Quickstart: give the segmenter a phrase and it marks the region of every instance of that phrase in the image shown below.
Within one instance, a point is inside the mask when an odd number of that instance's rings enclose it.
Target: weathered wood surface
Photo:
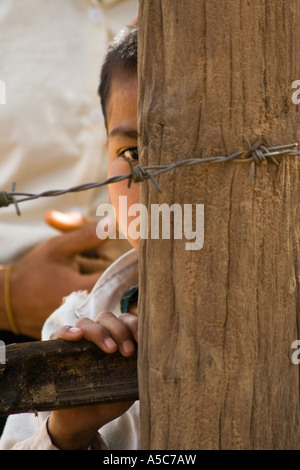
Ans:
[[[76,342],[69,342],[60,340],[38,342],[15,344],[6,346],[6,364],[0,364],[0,416],[23,412],[44,411],[67,408],[82,405],[137,400],[138,394],[136,355],[126,359],[118,353],[112,354],[106,354],[92,343],[84,340]]]
[[[300,449],[299,368],[291,362],[293,340],[300,339],[300,157],[282,158],[279,168],[270,162],[256,166],[255,177],[249,182],[250,164],[233,163],[196,166],[174,170],[159,177],[161,195],[150,182],[141,186],[142,202],[150,210],[150,204],[205,204],[205,237],[203,250],[185,251],[185,240],[141,240],[140,250],[139,347],[138,365],[141,411],[142,444],[145,449]],[[300,142],[300,107],[292,103],[292,82],[300,79],[300,0],[142,0],[140,4],[139,31],[139,107],[140,161],[142,165],[166,164],[193,156],[229,155],[245,148],[245,136],[253,143],[263,135],[268,146]]]

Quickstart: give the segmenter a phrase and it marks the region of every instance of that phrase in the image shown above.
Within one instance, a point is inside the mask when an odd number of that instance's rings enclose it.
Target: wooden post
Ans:
[[[204,164],[174,170],[159,177],[162,194],[158,193],[151,182],[142,184],[142,203],[150,209],[152,204],[204,204],[205,237],[203,249],[186,251],[184,236],[182,240],[142,240],[140,247],[140,291],[139,308],[140,322],[138,367],[141,410],[142,446],[147,449],[299,449],[299,367],[292,362],[292,342],[299,338],[300,287],[300,157],[282,157],[278,168],[271,160],[256,165],[254,177],[249,179],[251,163],[230,163]],[[141,0],[139,23],[139,118],[141,164],[164,164],[195,156],[202,158],[218,155],[229,155],[235,151],[247,149],[247,138],[252,145],[263,136],[267,147],[300,142],[300,106],[292,102],[293,82],[300,79],[300,0]]]

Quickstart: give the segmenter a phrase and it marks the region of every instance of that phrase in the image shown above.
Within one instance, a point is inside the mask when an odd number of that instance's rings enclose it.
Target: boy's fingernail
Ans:
[[[69,332],[70,332],[74,334],[76,334],[81,331],[81,329],[76,327],[71,327],[70,329],[69,327]]]
[[[130,341],[125,341],[122,345],[123,351],[128,354],[133,352],[134,350],[134,346],[132,342]]]
[[[111,350],[116,348],[117,344],[115,342],[112,338],[109,337],[105,339],[104,342],[107,348]]]

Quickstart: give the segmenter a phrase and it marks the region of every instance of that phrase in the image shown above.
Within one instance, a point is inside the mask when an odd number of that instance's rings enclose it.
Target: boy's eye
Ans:
[[[124,157],[134,161],[138,161],[138,148],[136,147],[132,147],[134,148],[129,148],[121,152],[120,156],[124,156]]]

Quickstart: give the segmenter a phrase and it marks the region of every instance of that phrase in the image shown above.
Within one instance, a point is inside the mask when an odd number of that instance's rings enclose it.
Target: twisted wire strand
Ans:
[[[297,143],[267,148],[262,143],[260,139],[253,145],[246,139],[248,150],[238,151],[228,156],[215,156],[202,159],[197,157],[189,158],[164,165],[134,166],[132,162],[128,158],[124,157],[130,166],[130,173],[124,175],[114,176],[99,182],[81,184],[67,189],[49,190],[39,193],[16,192],[15,189],[16,184],[14,182],[11,192],[4,191],[0,191],[0,207],[6,207],[14,203],[18,215],[20,215],[19,203],[45,197],[55,197],[69,193],[73,193],[103,187],[101,186],[119,182],[124,180],[128,180],[128,187],[132,182],[139,183],[144,181],[150,179],[158,191],[162,192],[156,178],[159,175],[177,168],[206,163],[225,163],[229,162],[240,163],[251,163],[249,180],[253,179],[254,169],[256,164],[260,164],[268,159],[277,166],[279,166],[278,158],[285,156],[291,157],[300,155]]]

